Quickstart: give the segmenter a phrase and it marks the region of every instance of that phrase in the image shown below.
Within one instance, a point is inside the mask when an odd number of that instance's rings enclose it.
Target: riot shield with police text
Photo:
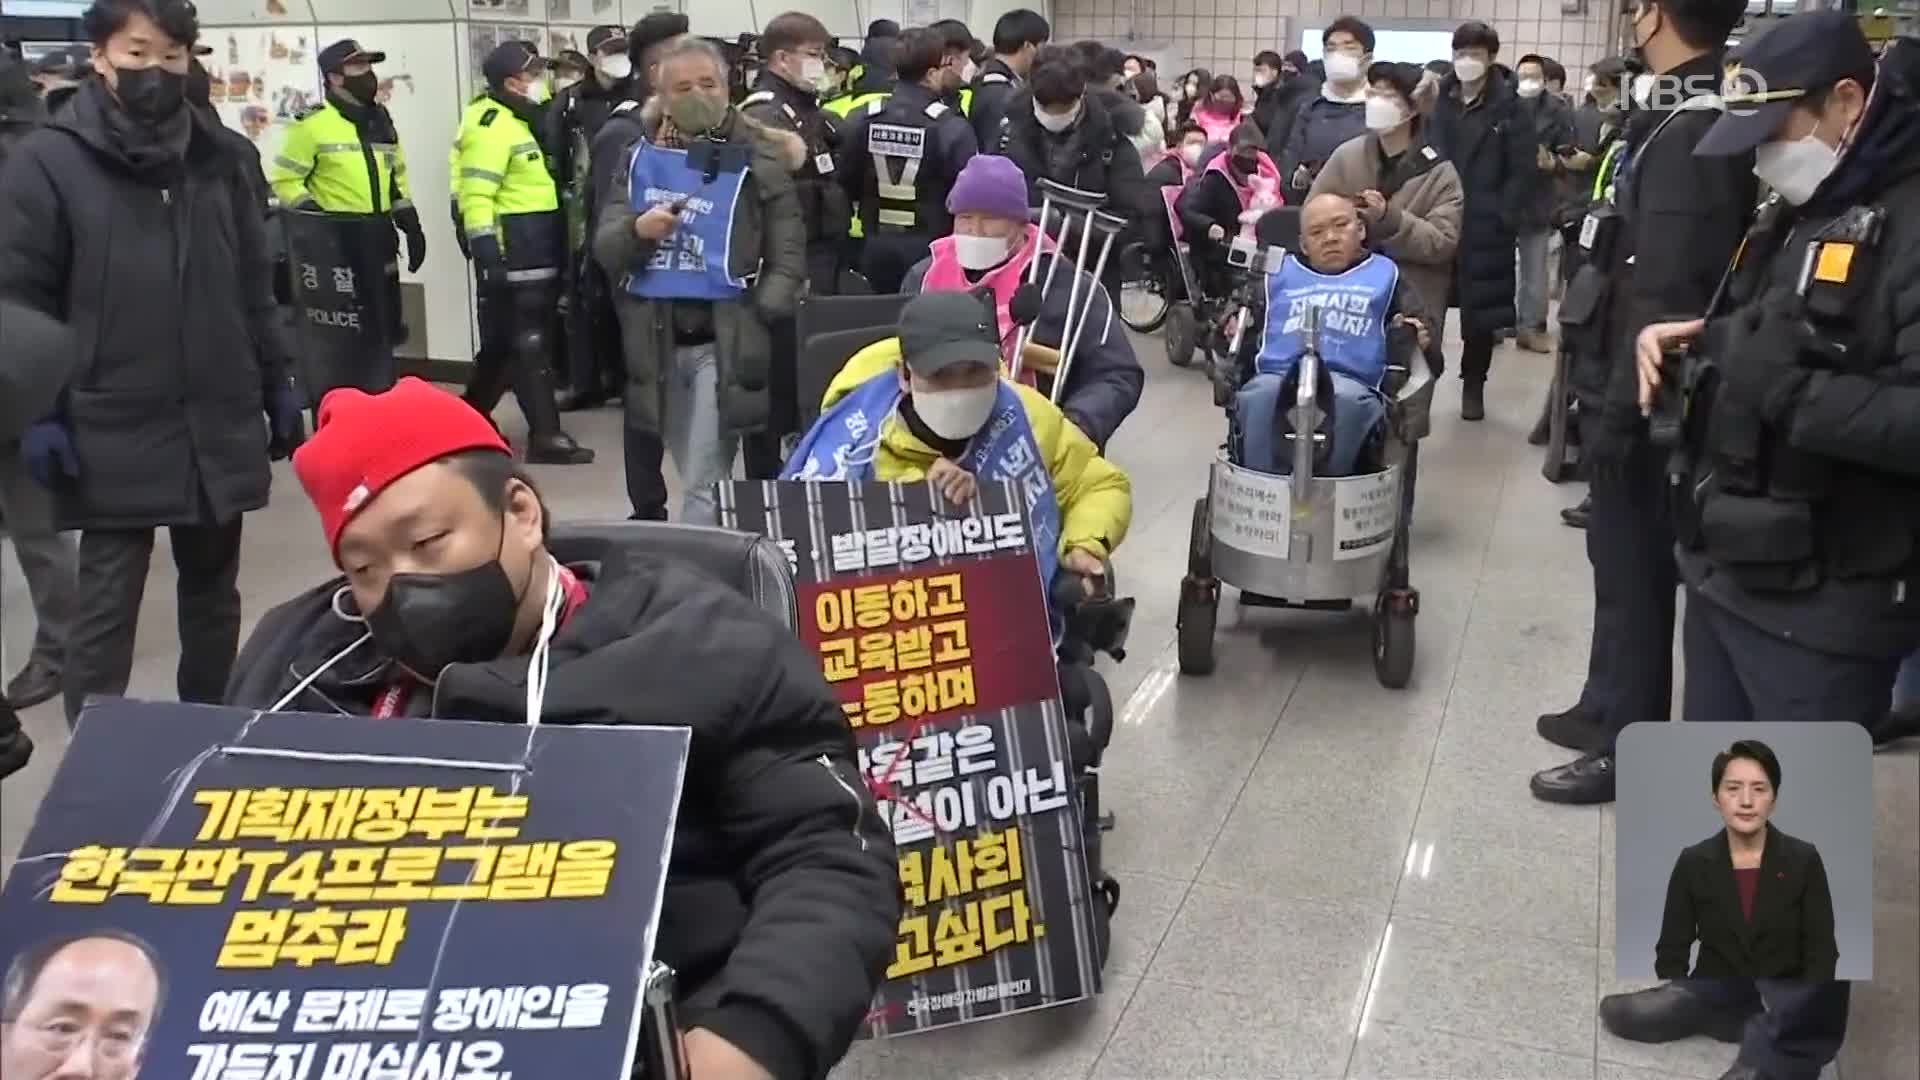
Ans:
[[[372,392],[390,388],[397,378],[393,346],[403,338],[399,308],[396,234],[391,219],[384,215],[343,214],[301,210],[284,213],[291,267],[292,289],[299,330],[296,340],[300,377],[308,403],[315,406],[328,390],[349,386]]]

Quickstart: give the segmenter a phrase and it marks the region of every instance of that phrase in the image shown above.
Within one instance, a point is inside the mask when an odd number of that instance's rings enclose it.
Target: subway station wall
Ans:
[[[1247,84],[1255,52],[1270,48],[1284,53],[1311,38],[1305,49],[1310,58],[1318,55],[1319,30],[1340,14],[1356,14],[1380,30],[1449,31],[1472,18],[1488,22],[1502,38],[1501,58],[1510,64],[1528,52],[1556,58],[1569,69],[1569,81],[1577,85],[1586,65],[1617,49],[1617,5],[1607,0],[1586,0],[1584,13],[1562,13],[1562,0],[1056,0],[1054,20],[1057,39],[1095,38],[1155,58],[1169,86],[1187,68],[1203,67],[1216,74],[1232,74]],[[1425,59],[1445,58],[1444,45],[1436,55]]]
[[[524,39],[539,41],[544,53],[583,46],[588,29],[603,22],[630,25],[653,10],[682,10],[696,33],[730,38],[759,28],[781,11],[801,9],[820,17],[836,34],[855,39],[871,19],[886,17],[911,25],[958,16],[982,33],[1019,0],[602,0],[197,0],[215,88],[215,102],[229,126],[246,133],[270,164],[296,115],[319,100],[322,90],[315,59],[320,48],[347,36],[389,56],[382,67],[383,95],[401,137],[411,188],[428,236],[429,259],[418,273],[403,273],[403,300],[413,337],[402,353],[442,361],[470,360],[478,343],[469,266],[459,255],[450,213],[448,156],[465,105],[479,89],[478,63],[498,41]]]

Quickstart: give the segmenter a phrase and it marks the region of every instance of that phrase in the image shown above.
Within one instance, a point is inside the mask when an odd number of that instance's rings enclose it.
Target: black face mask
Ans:
[[[374,105],[378,93],[379,83],[376,74],[370,71],[359,74],[344,76],[342,88],[362,105]]]
[[[1235,155],[1229,159],[1229,164],[1235,173],[1242,176],[1252,175],[1258,168],[1258,158],[1254,156],[1243,156]]]
[[[482,662],[498,658],[509,647],[521,598],[497,557],[471,569],[449,574],[401,574],[391,577],[379,606],[366,614],[367,628],[377,645],[394,660],[425,680],[435,680],[449,664]]]
[[[150,125],[157,125],[175,116],[186,100],[186,76],[157,66],[143,69],[116,68],[115,95],[124,111],[134,119]]]

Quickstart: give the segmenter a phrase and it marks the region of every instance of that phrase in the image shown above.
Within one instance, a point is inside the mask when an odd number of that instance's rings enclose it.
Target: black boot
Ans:
[[[1556,745],[1582,754],[1591,753],[1604,748],[1604,736],[1601,728],[1602,720],[1576,704],[1573,708],[1557,713],[1544,714],[1538,717],[1536,727],[1538,734]]]
[[[34,744],[23,728],[12,706],[0,698],[0,779],[25,767],[33,755]]]
[[[1724,1043],[1740,1043],[1747,1019],[1755,1010],[1730,1009],[1708,1001],[1691,991],[1670,983],[1644,990],[1604,996],[1600,1001],[1599,1014],[1604,1027],[1618,1038],[1641,1043],[1665,1043],[1704,1034]]]
[[[1573,528],[1584,529],[1588,527],[1591,510],[1591,496],[1589,495],[1575,506],[1562,509],[1560,513],[1563,523]]]
[[[1484,419],[1484,398],[1483,394],[1484,384],[1480,382],[1463,382],[1461,416],[1463,420],[1476,422]]]
[[[528,464],[549,465],[582,465],[591,463],[595,456],[593,451],[578,444],[562,428],[555,395],[554,377],[548,359],[544,335],[534,329],[549,313],[539,300],[540,294],[531,290],[516,294],[518,324],[513,342],[510,376],[516,399],[527,422],[529,432],[525,460]]]
[[[1869,731],[1876,748],[1887,746],[1897,741],[1920,734],[1920,709],[1902,708],[1892,710],[1877,724],[1870,727]]]

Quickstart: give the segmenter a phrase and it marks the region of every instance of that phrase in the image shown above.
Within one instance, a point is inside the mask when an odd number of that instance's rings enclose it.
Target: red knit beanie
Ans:
[[[462,399],[415,377],[403,377],[391,390],[371,395],[352,387],[332,390],[322,400],[314,433],[293,455],[294,470],[320,516],[329,548],[338,562],[337,545],[341,532],[360,510],[392,483],[422,466],[463,451],[485,449],[509,454],[509,447],[491,423]]]

